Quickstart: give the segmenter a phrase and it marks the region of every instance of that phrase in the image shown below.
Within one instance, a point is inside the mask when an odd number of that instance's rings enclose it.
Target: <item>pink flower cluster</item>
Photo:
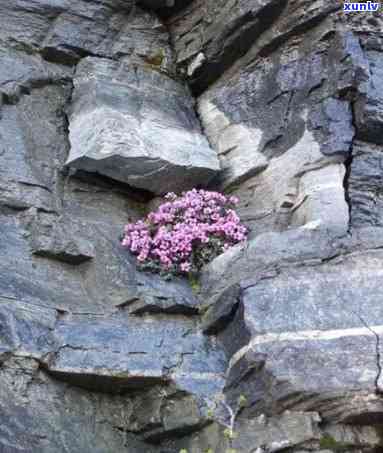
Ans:
[[[166,194],[165,201],[156,211],[149,214],[145,220],[126,225],[122,245],[136,255],[139,263],[154,263],[167,270],[171,270],[175,273],[187,273],[191,271],[198,271],[203,264],[232,246],[246,239],[247,233],[246,227],[242,225],[238,216],[233,208],[240,201],[235,197],[228,197],[217,192],[193,189],[179,196],[173,193]]]

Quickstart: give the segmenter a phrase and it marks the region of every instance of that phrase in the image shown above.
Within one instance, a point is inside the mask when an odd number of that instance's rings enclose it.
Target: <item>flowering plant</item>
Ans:
[[[232,246],[246,239],[248,230],[242,225],[238,216],[233,208],[239,203],[238,198],[232,196],[228,197],[218,192],[193,189],[178,196],[172,192],[165,196],[165,202],[155,211],[150,213],[145,219],[125,226],[122,245],[136,255],[141,269],[174,275],[179,274],[196,273],[207,263]]]

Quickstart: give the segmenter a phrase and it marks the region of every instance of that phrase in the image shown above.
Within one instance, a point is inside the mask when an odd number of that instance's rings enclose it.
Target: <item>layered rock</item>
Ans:
[[[222,78],[199,99],[199,109],[206,133],[219,154],[223,168],[221,187],[230,188],[240,195],[243,202],[242,214],[256,232],[285,229],[289,225],[298,226],[312,222],[344,232],[348,229],[348,209],[344,199],[343,181],[345,176],[345,168],[342,163],[350,156],[354,131],[351,103],[341,93],[352,90],[363,62],[360,57],[362,52],[356,38],[340,32],[329,35],[328,30],[329,24],[325,23],[302,37],[291,38],[295,45],[287,43],[266,57],[257,45],[244,60],[238,63],[238,68]],[[349,57],[350,47],[353,52]]]
[[[271,415],[287,409],[318,410],[324,420],[368,423],[368,419],[380,415],[383,408],[380,396],[381,384],[379,338],[383,332],[378,320],[381,319],[379,287],[381,256],[379,252],[372,252],[331,261],[318,267],[310,267],[285,269],[267,278],[243,283],[238,310],[233,322],[221,337],[232,355],[227,384],[228,392],[238,395],[244,394],[249,405],[260,413],[265,412]],[[238,331],[243,332],[239,341]],[[365,302],[360,304],[362,297]]]
[[[107,0],[15,1],[0,4],[0,315],[0,451],[67,452],[229,452],[378,451],[382,446],[382,311],[380,306],[383,235],[381,222],[381,55],[383,39],[380,14],[344,16],[339,3],[300,0],[201,1]],[[248,243],[231,248],[202,271],[200,295],[195,294],[186,278],[167,281],[158,276],[138,272],[133,258],[118,243],[124,225],[141,217],[158,202],[152,195],[209,183],[211,188],[234,192],[241,197],[240,215],[252,230]],[[196,95],[202,130],[184,77]],[[166,27],[156,14],[166,18]]]
[[[0,7],[0,16],[2,20],[1,41],[9,47],[41,53],[47,59],[71,64],[76,62],[86,55],[95,55],[100,57],[115,58],[122,56],[127,56],[139,58],[161,54],[163,67],[168,66],[171,60],[171,52],[168,45],[168,36],[161,22],[153,13],[145,12],[132,0],[103,0],[95,2],[89,2],[85,0],[60,2],[53,2],[42,0],[27,3],[22,0],[12,1],[5,0]]]
[[[300,34],[322,20],[330,13],[339,9],[340,5],[326,2],[319,0],[312,2],[304,1],[292,1],[254,0],[233,2],[229,0],[209,1],[194,1],[186,8],[171,18],[169,23],[175,46],[178,67],[187,76],[192,87],[196,93],[200,93],[216,80],[239,58],[246,54],[259,38],[264,52],[269,53],[290,36]],[[273,25],[278,19],[278,25],[273,31]]]
[[[271,450],[307,446],[320,448],[324,443],[349,447],[379,445],[379,425],[383,408],[381,394],[382,385],[381,364],[382,313],[380,308],[381,228],[361,229],[352,236],[336,239],[320,229],[314,230],[302,228],[282,233],[265,233],[246,246],[226,253],[211,263],[204,273],[204,294],[214,295],[206,302],[203,327],[207,334],[216,336],[230,358],[225,387],[226,405],[234,413],[236,422],[232,428],[237,434],[231,444],[242,451],[252,451],[246,435],[247,425],[259,420],[261,432],[252,440],[267,439],[261,446]],[[306,440],[295,441],[294,421],[301,413],[308,420],[312,411],[319,413],[315,429]],[[271,427],[281,417],[287,417],[291,431],[287,434],[280,425],[280,435],[268,434]],[[194,439],[192,445],[207,445],[210,441],[202,436]],[[211,446],[225,445],[217,434]],[[230,419],[230,411],[226,410],[226,424]],[[301,436],[304,431],[302,426],[298,431]]]
[[[0,344],[3,380],[0,386],[0,406],[4,407],[2,425],[5,431],[0,437],[1,448],[24,448],[28,441],[39,451],[63,451],[63,445],[71,445],[70,449],[112,451],[123,446],[124,438],[128,443],[130,451],[151,451],[151,447],[137,439],[153,442],[194,431],[207,424],[207,412],[211,400],[224,387],[225,354],[197,329],[196,316],[199,304],[186,281],[167,282],[158,277],[137,273],[132,259],[120,245],[118,238],[124,223],[137,215],[131,207],[127,209],[128,194],[108,181],[86,182],[71,177],[61,181],[60,200],[49,192],[51,206],[61,206],[60,215],[37,210],[39,203],[30,208],[17,206],[15,211],[8,199],[6,207],[2,204],[1,231],[2,238],[0,282],[1,328]],[[103,424],[99,434],[86,444],[92,425],[93,414],[101,410],[106,416],[99,416],[97,423]],[[62,399],[62,393],[72,393],[79,403],[73,405],[72,398]],[[66,443],[56,434],[58,430],[68,430]],[[24,419],[40,419],[39,424],[25,426]],[[79,434],[75,426],[79,418],[85,426]],[[109,418],[110,411],[118,404],[122,410]],[[15,383],[15,388],[9,389],[9,380]],[[48,398],[41,398],[41,392],[50,394]],[[131,199],[130,206],[141,205]],[[25,381],[26,391],[20,389]]]
[[[72,112],[70,118],[70,131],[71,149],[67,163],[72,167],[105,175],[133,186],[159,194],[173,191],[177,192],[207,183],[219,170],[219,163],[216,155],[201,132],[189,93],[184,86],[164,75],[150,68],[134,67],[129,64],[111,62],[107,60],[89,58],[82,61],[77,68]]]

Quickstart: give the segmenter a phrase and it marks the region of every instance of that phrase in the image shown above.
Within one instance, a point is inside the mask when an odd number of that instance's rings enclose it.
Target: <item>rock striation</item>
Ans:
[[[381,12],[344,14],[341,3],[321,0],[139,0],[2,0],[0,12],[0,452],[20,452],[239,453],[378,452],[383,448],[382,303],[383,234],[382,157],[383,131],[383,23]],[[198,283],[139,272],[132,256],[121,247],[119,239],[124,225],[145,215],[166,191],[181,191],[197,186],[239,195],[239,213],[251,232],[248,242],[228,250],[203,269]]]
[[[166,75],[144,66],[138,67],[96,58],[85,58],[77,67],[73,97],[72,112],[70,116],[70,135],[71,149],[66,165],[79,169],[104,175],[138,188],[161,194],[172,191],[179,192],[208,182],[219,171],[219,164],[216,153],[212,150],[200,129],[189,92],[183,86]]]

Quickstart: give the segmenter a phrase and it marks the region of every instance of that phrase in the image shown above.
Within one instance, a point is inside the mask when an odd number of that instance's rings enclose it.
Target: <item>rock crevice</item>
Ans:
[[[221,453],[342,451],[368,453],[381,449],[383,419],[381,337],[383,333],[382,288],[383,249],[382,82],[383,23],[380,13],[344,15],[340,3],[302,0],[170,0],[32,0],[5,0],[0,5],[0,451],[128,453]],[[203,269],[197,295],[186,279],[176,278],[169,282],[156,275],[139,272],[134,259],[118,242],[124,226],[146,215],[162,193],[196,187],[224,191],[240,197],[238,212],[250,230],[248,242],[228,250]]]

